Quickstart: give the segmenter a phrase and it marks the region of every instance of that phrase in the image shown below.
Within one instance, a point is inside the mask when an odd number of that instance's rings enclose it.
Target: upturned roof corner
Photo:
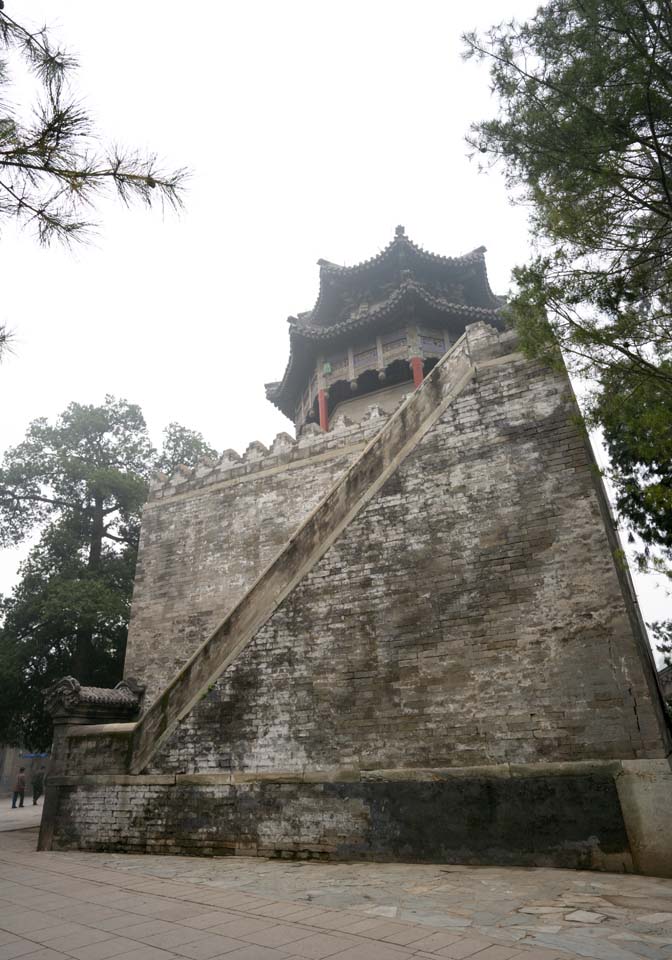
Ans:
[[[489,285],[485,261],[486,248],[481,246],[461,256],[448,257],[428,252],[409,239],[403,225],[398,225],[393,238],[382,251],[372,258],[350,266],[339,265],[325,259],[319,259],[319,289],[317,299],[312,309],[287,318],[290,336],[290,355],[282,380],[265,385],[267,399],[291,419],[296,420],[297,404],[314,374],[319,359],[362,344],[410,323],[445,331],[451,343],[461,335],[467,323],[483,320],[503,329],[501,314],[503,299],[495,295]]]

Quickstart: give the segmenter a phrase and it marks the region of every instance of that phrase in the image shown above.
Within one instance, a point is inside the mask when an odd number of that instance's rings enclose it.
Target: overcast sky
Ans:
[[[530,16],[537,4],[523,0],[473,0],[468,4],[436,0],[340,0],[273,0],[183,4],[167,0],[104,6],[84,0],[30,1],[6,0],[6,12],[29,27],[44,21],[81,62],[75,86],[106,140],[159,153],[167,168],[185,166],[193,173],[180,217],[124,208],[114,201],[101,205],[102,226],[94,244],[74,250],[40,249],[29,233],[5,227],[0,240],[4,276],[0,316],[16,332],[16,351],[0,370],[0,451],[19,441],[32,417],[55,417],[69,402],[100,403],[107,392],[141,405],[155,443],[170,420],[201,431],[214,447],[242,451],[254,439],[267,443],[292,425],[264,399],[263,383],[281,378],[288,353],[287,316],[312,307],[318,290],[318,257],[350,265],[375,254],[391,240],[396,223],[404,224],[411,239],[437,254],[459,255],[484,243],[491,285],[498,294],[507,292],[511,268],[528,256],[526,214],[510,205],[502,175],[478,173],[476,162],[468,159],[464,136],[470,123],[493,113],[486,68],[461,60],[461,33],[512,16]],[[637,580],[646,619],[665,616],[664,596],[654,578]],[[11,587],[19,557],[17,551],[0,552],[0,592]]]

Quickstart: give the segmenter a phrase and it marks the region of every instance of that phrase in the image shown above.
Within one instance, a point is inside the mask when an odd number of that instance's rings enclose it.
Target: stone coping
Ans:
[[[389,414],[380,411],[374,426],[366,432],[358,428],[353,434],[334,438],[325,433],[318,443],[307,449],[298,449],[282,455],[270,454],[262,459],[225,469],[218,467],[204,478],[188,479],[179,487],[171,481],[167,481],[164,488],[156,487],[145,505],[144,510],[158,507],[164,504],[210,495],[214,492],[247,482],[253,482],[281,472],[300,469],[324,461],[357,454],[363,450],[367,441],[380,427]]]
[[[210,493],[212,489],[258,477],[273,472],[305,466],[318,460],[340,456],[363,449],[365,445],[391,415],[373,402],[361,423],[352,423],[343,415],[336,417],[330,431],[324,432],[315,424],[308,425],[297,441],[286,433],[279,433],[269,448],[258,441],[252,441],[242,456],[233,450],[226,450],[216,464],[204,460],[196,468],[179,467],[171,477],[155,476],[150,485],[150,495],[145,509],[186,494],[192,496],[204,492]]]
[[[209,494],[215,489],[270,473],[303,467],[319,459],[327,459],[359,452],[394,413],[385,411],[373,401],[361,422],[355,424],[342,414],[335,416],[327,433],[316,424],[306,425],[297,440],[285,432],[279,433],[268,448],[259,441],[252,441],[242,455],[231,449],[226,450],[216,463],[205,459],[194,468],[179,466],[171,476],[157,475],[151,480],[149,497],[145,510],[166,501],[205,493]],[[513,349],[517,342],[516,331],[497,332],[493,330],[501,345]],[[509,360],[524,359],[522,353],[509,353]],[[412,389],[398,401],[399,409],[412,393]],[[481,360],[479,366],[489,366],[488,360]]]
[[[74,724],[67,727],[66,734],[67,738],[80,737],[114,735],[131,735],[137,726],[137,722],[116,722],[114,723],[90,724]]]
[[[200,786],[239,785],[261,783],[308,783],[313,784],[347,782],[439,782],[451,779],[518,779],[543,777],[594,776],[616,778],[624,775],[653,776],[670,771],[670,757],[654,759],[627,759],[518,763],[509,763],[460,767],[363,769],[352,765],[322,770],[279,771],[242,771],[225,773],[155,774],[132,775],[112,774],[82,775],[49,777],[49,784],[53,786],[143,786],[147,785],[176,786],[185,785]]]

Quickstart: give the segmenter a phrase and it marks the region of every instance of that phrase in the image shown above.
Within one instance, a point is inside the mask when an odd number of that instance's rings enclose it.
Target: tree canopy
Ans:
[[[519,292],[511,299],[510,313],[530,344],[539,351],[559,344],[582,372],[599,373],[617,359],[670,384],[670,373],[657,368],[657,352],[668,357],[672,346],[670,322],[672,269],[672,5],[656,0],[551,0],[527,23],[512,22],[494,27],[484,36],[467,35],[468,53],[489,62],[493,90],[498,96],[500,116],[474,125],[468,141],[480,152],[504,163],[509,183],[529,209],[533,236],[543,250],[534,261],[516,271]]]
[[[10,348],[12,337],[11,333],[6,324],[0,324],[0,361],[2,360],[3,356]]]
[[[96,202],[108,186],[115,190],[125,204],[135,200],[151,207],[156,201],[174,208],[181,206],[181,192],[186,176],[186,170],[164,171],[155,156],[115,146],[103,147],[87,112],[72,92],[70,83],[77,66],[75,57],[55,43],[47,27],[32,29],[19,24],[3,8],[5,3],[0,3],[0,84],[0,221],[14,218],[33,227],[41,243],[47,243],[56,238],[66,242],[85,239],[95,225],[91,215]],[[12,81],[12,67],[17,68],[19,60],[26,65],[38,82],[40,92],[30,112],[23,112],[11,105],[14,98],[8,96]]]
[[[672,4],[667,0],[550,0],[527,22],[512,21],[496,25],[483,35],[468,34],[466,55],[487,62],[498,109],[496,117],[474,124],[467,140],[485,163],[502,163],[515,200],[527,206],[535,252],[532,261],[514,268],[515,288],[506,309],[527,353],[558,364],[558,345],[573,372],[592,381],[588,407],[591,424],[602,429],[612,464],[611,474],[621,515],[645,543],[643,563],[657,550],[672,560],[672,148]]]
[[[644,558],[651,559],[651,548],[659,547],[663,556],[672,562],[672,430],[672,392],[666,391],[656,379],[643,377],[638,379],[623,371],[620,365],[614,365],[601,379],[602,388],[594,400],[594,417],[599,420],[610,455],[617,497],[616,504],[620,514],[628,519],[645,545]],[[661,367],[672,372],[672,364],[663,361]]]
[[[169,472],[179,463],[194,465],[203,458],[217,455],[200,434],[172,423],[164,431],[164,444],[160,454],[152,447],[140,407],[108,396],[102,406],[71,404],[53,425],[43,418],[30,423],[24,441],[6,452],[0,471],[0,546],[14,546],[29,537],[38,537],[21,569],[21,578],[11,596],[1,601],[0,681],[3,691],[0,708],[0,739],[21,740],[28,746],[46,746],[50,740],[50,724],[42,709],[42,690],[64,674],[74,674],[82,683],[111,686],[121,677],[138,543],[141,509],[147,497],[149,476],[158,466]]]

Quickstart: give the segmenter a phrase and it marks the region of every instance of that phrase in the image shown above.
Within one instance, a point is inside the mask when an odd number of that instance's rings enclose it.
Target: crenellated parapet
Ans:
[[[316,423],[304,423],[296,439],[286,432],[279,432],[268,447],[256,439],[250,442],[242,455],[232,449],[225,450],[217,460],[203,459],[194,467],[178,466],[171,476],[156,474],[150,483],[149,503],[170,499],[178,495],[190,494],[213,486],[242,479],[255,474],[286,468],[314,458],[336,454],[341,450],[361,448],[376,434],[384,422],[411,397],[415,386],[411,383],[399,385],[403,392],[384,399],[384,394],[372,395],[370,403],[357,413],[357,422],[353,422],[345,411],[337,409],[326,431]],[[516,336],[514,331],[501,332],[486,322],[480,321],[467,326],[465,332],[472,355],[515,349]]]
[[[158,472],[150,483],[150,502],[162,500],[254,474],[285,467],[300,461],[336,452],[341,449],[363,446],[375,435],[382,425],[392,414],[375,403],[370,405],[359,423],[355,423],[343,414],[335,418],[326,433],[315,423],[305,424],[297,440],[286,432],[279,433],[268,447],[256,439],[249,444],[242,455],[232,449],[225,450],[217,461],[203,459],[194,467],[178,466],[170,477]],[[401,406],[410,395],[406,393],[396,406]]]

